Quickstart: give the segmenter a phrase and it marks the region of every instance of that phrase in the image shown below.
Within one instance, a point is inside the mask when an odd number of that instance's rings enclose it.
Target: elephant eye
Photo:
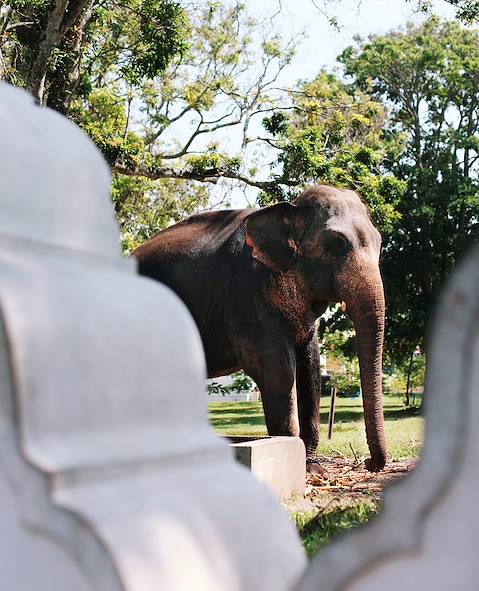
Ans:
[[[346,252],[347,248],[347,243],[346,239],[341,233],[331,232],[326,235],[324,243],[326,251],[331,255],[340,256]]]

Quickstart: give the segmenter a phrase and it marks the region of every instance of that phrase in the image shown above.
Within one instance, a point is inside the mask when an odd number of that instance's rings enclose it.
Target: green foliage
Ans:
[[[133,82],[138,82],[146,78],[153,78],[166,70],[172,56],[183,55],[188,47],[186,37],[189,32],[188,21],[185,13],[179,2],[168,0],[130,0],[131,11],[136,15],[135,22],[136,26],[134,30],[129,28],[127,32],[132,41],[129,45],[130,60],[129,67],[125,71],[126,78]]]
[[[462,253],[477,238],[479,223],[479,82],[479,33],[456,22],[445,23],[433,18],[422,25],[359,41],[340,56],[349,83],[323,70],[313,80],[303,81],[287,92],[278,90],[277,77],[294,56],[294,44],[285,43],[274,31],[251,18],[241,3],[209,3],[187,5],[188,13],[176,0],[93,0],[91,16],[86,9],[49,54],[45,83],[45,102],[67,114],[87,132],[101,150],[114,171],[113,198],[127,252],[160,229],[210,204],[210,185],[223,175],[264,189],[257,198],[261,205],[295,197],[305,186],[319,181],[355,189],[362,195],[384,237],[383,268],[388,303],[387,346],[392,361],[398,368],[422,340],[437,294]],[[51,4],[49,0],[7,0],[0,16],[0,77],[26,87],[45,32]],[[216,133],[238,126],[242,128],[241,146],[225,149]],[[351,334],[341,343],[332,330],[325,338],[349,360],[355,347]],[[249,137],[248,128],[252,117],[262,115],[266,138]],[[458,0],[455,4],[465,18],[472,18],[475,2]],[[269,148],[264,161],[247,151],[256,140]],[[265,182],[256,182],[271,161],[273,165]],[[192,132],[184,139],[185,128]]]
[[[114,175],[112,189],[112,196],[118,221],[122,232],[122,243],[123,249],[127,254],[162,229],[183,219],[194,212],[199,208],[205,208],[208,204],[208,192],[205,186],[199,183],[191,182],[187,183],[173,179],[154,181],[148,179]]]
[[[226,386],[222,385],[217,382],[209,382],[207,388],[209,394],[219,394],[226,396],[238,392],[246,392],[252,389],[254,385],[253,380],[242,371],[239,371],[231,375],[232,381],[230,385]]]
[[[69,103],[68,114],[95,142],[114,171],[126,171],[127,177],[114,176],[113,199],[123,234],[123,245],[127,252],[160,229],[208,205],[208,190],[192,180],[211,176],[213,180],[224,174],[239,174],[242,162],[239,156],[225,154],[212,141],[203,149],[190,152],[189,148],[197,133],[199,140],[216,128],[215,117],[219,127],[236,124],[252,105],[249,94],[251,79],[241,78],[254,61],[252,33],[258,25],[248,16],[242,5],[211,4],[202,8],[192,7],[188,21],[178,2],[164,0],[125,0],[120,3],[94,3],[92,16],[84,33],[80,78],[76,95]],[[280,38],[272,35],[263,42],[266,64],[285,64],[290,60],[291,50],[280,56]],[[177,142],[171,127],[188,115],[198,120],[193,125],[190,120],[186,126],[196,130],[185,143]],[[228,110],[232,107],[230,121],[215,111],[222,108],[226,97]],[[65,54],[56,50],[52,53],[61,68]],[[268,104],[259,87],[256,91],[262,108]],[[188,37],[189,49],[180,41]],[[177,164],[178,173],[170,166],[171,162]]]
[[[479,19],[479,0],[444,0],[448,3],[456,7],[457,9],[456,14],[456,18],[466,23],[473,23]],[[414,0],[417,2],[419,9],[429,14],[433,8],[432,0]]]
[[[93,17],[89,25],[88,34],[89,42],[84,49],[84,59],[85,73],[89,73],[91,81],[95,84],[99,76],[104,76],[106,72],[112,72],[130,84],[138,86],[146,80],[162,74],[166,69],[174,57],[183,55],[188,49],[188,39],[190,28],[187,15],[180,3],[174,0],[123,0],[118,2],[95,2]]]
[[[252,379],[242,371],[238,371],[232,375],[233,381],[231,387],[233,390],[240,391],[248,391],[254,387],[254,383]]]
[[[410,396],[415,389],[424,387],[425,380],[426,360],[425,355],[418,352],[414,352],[409,359],[404,359],[401,364],[391,364],[385,372],[383,383],[385,394],[403,394],[405,398],[405,404],[409,407],[410,401]]]
[[[133,85],[163,73],[175,56],[184,54],[188,47],[189,21],[181,3],[175,0],[93,0],[90,15],[83,19],[83,15],[89,10],[88,2],[76,21],[68,23],[69,13],[65,13],[60,27],[65,31],[51,50],[46,81],[46,95],[57,78],[60,70],[64,70],[77,63],[78,53],[82,55],[82,83],[74,88],[74,95],[84,93],[98,84],[98,78],[110,71]],[[10,0],[6,2],[12,9],[8,16],[10,25],[0,40],[7,68],[3,78],[22,86],[27,85],[47,26],[48,12],[52,3],[48,0]],[[80,52],[77,44],[72,41],[79,32],[81,41]]]
[[[357,359],[349,359],[345,357],[341,357],[340,359],[342,366],[342,370],[339,372],[335,372],[331,378],[329,384],[333,387],[337,388],[338,394],[348,396],[356,396],[360,391],[361,386],[359,364]]]
[[[357,349],[354,329],[351,320],[341,310],[340,306],[336,305],[320,320],[318,333],[321,343],[321,351],[329,358],[334,358],[338,363],[342,370],[334,372],[329,382],[330,386],[337,388],[338,393],[346,395],[354,395],[358,393],[361,387],[359,365],[357,355]]]
[[[382,166],[407,188],[395,206],[400,215],[389,230],[384,233],[382,265],[388,305],[387,347],[394,360],[399,364],[410,355],[417,345],[423,346],[425,330],[435,305],[437,296],[458,259],[475,239],[479,208],[478,149],[479,126],[479,86],[476,74],[479,69],[479,32],[464,28],[457,22],[443,22],[436,18],[432,18],[423,24],[381,36],[373,36],[367,41],[359,39],[356,46],[348,48],[340,58],[353,85],[389,105],[386,137],[399,139],[393,151],[387,144],[388,155]]]
[[[149,155],[145,150],[144,142],[140,135],[128,130],[128,119],[123,102],[118,99],[117,89],[113,88],[103,87],[95,89],[91,92],[87,101],[76,100],[71,107],[70,116],[92,139],[103,154],[105,158],[110,165],[120,162],[134,167],[140,164],[144,164],[150,160]]]
[[[341,361],[348,360],[353,360],[358,354],[354,328],[351,319],[342,310],[340,304],[336,304],[329,307],[328,311],[320,319],[318,325],[318,337],[321,343],[322,352]]]
[[[51,2],[50,0],[7,0],[3,3],[8,11],[4,13],[4,22],[0,19],[0,31],[4,31],[0,36],[0,48],[2,60],[2,67],[0,67],[0,78],[6,81],[19,86],[25,86],[30,71],[31,65],[35,57],[46,23],[47,12]]]
[[[69,114],[95,141],[115,171],[128,173],[129,178],[122,181],[117,177],[114,183],[114,197],[127,251],[169,223],[208,205],[208,190],[190,179],[214,181],[223,175],[232,176],[241,174],[242,158],[234,153],[225,153],[217,142],[207,141],[208,134],[240,123],[256,109],[266,109],[271,103],[262,81],[269,69],[275,67],[282,68],[291,60],[292,50],[280,51],[281,41],[274,33],[264,35],[261,44],[255,39],[253,33],[259,38],[259,24],[249,17],[243,5],[212,3],[190,9],[189,50],[182,52],[157,76],[145,71],[146,80],[132,60],[148,54],[143,52],[143,38],[139,31],[138,15],[153,5],[137,0],[124,15],[131,22],[127,28],[120,24],[117,12],[104,5],[95,12],[95,26],[90,29],[91,39],[83,60],[82,97],[73,101]],[[137,39],[141,52],[117,51],[122,45],[129,46],[124,34]],[[253,84],[249,70],[262,60],[264,67]],[[185,139],[177,139],[185,134],[185,129],[191,129],[191,135]],[[132,194],[127,198],[125,190]]]
[[[458,7],[457,18],[467,23],[471,23],[476,22],[479,18],[479,0],[447,0],[452,4]]]
[[[407,376],[402,367],[395,367],[390,369],[384,377],[383,382],[383,389],[384,393],[388,395],[394,393],[406,393]]]
[[[311,558],[319,549],[340,533],[353,527],[356,527],[365,523],[380,511],[379,503],[371,499],[370,501],[362,501],[357,503],[350,507],[344,508],[340,507],[327,511],[316,512],[308,513],[300,512],[292,514],[292,518],[297,528],[307,555]]]
[[[300,186],[320,182],[358,190],[366,201],[376,222],[383,228],[389,228],[399,216],[395,208],[405,186],[391,175],[384,175],[379,168],[386,155],[382,131],[387,114],[381,103],[371,98],[366,92],[347,86],[332,74],[322,71],[314,80],[302,83],[290,94],[294,108],[292,112],[276,112],[263,120],[263,126],[275,139],[280,152],[275,168],[281,170],[277,177],[297,181]],[[290,198],[297,194],[297,189],[283,194],[283,198]],[[271,196],[263,195],[262,204],[271,201]]]
[[[214,174],[218,171],[227,172],[225,171],[237,172],[241,165],[241,161],[239,157],[230,157],[221,153],[217,152],[215,146],[204,153],[199,155],[193,155],[188,157],[188,167],[192,174],[200,175],[207,174],[210,172]]]

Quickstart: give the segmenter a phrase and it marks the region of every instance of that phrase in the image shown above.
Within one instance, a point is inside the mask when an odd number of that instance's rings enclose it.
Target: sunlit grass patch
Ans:
[[[368,452],[365,433],[361,399],[337,397],[335,422],[332,440],[327,440],[327,426],[330,398],[323,396],[321,402],[321,436],[318,453],[325,455],[339,453],[349,458],[366,456]],[[422,447],[424,421],[417,409],[405,409],[401,396],[385,396],[384,400],[385,422],[385,430],[391,458],[397,460],[419,455]],[[258,437],[267,435],[261,402],[228,402],[223,403],[210,403],[209,408],[210,422],[219,435],[229,435]]]
[[[296,526],[306,552],[309,558],[334,537],[345,530],[364,524],[379,511],[379,504],[375,501],[362,501],[348,508],[336,508],[329,511],[308,513],[293,513],[292,518]]]

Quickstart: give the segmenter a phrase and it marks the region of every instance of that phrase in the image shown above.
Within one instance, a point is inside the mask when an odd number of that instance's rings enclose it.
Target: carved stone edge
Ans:
[[[40,466],[30,459],[24,448],[20,431],[19,410],[19,397],[15,366],[15,356],[6,320],[3,311],[2,301],[0,296],[0,336],[6,346],[8,371],[10,378],[10,388],[2,394],[10,399],[12,414],[12,425],[15,435],[15,442],[19,457],[30,475],[30,489],[40,496],[36,498],[37,508],[30,507],[22,519],[22,525],[31,531],[40,534],[63,550],[69,557],[72,563],[76,565],[95,591],[119,591],[125,589],[118,573],[118,568],[112,559],[111,552],[106,543],[84,516],[77,511],[65,508],[51,498],[51,493],[54,487],[54,475],[46,473]]]
[[[367,524],[339,537],[317,554],[297,587],[297,591],[344,591],[351,582],[387,559],[419,551],[425,524],[437,503],[447,492],[462,464],[462,451],[468,439],[468,425],[473,365],[473,345],[479,334],[479,246],[476,246],[454,273],[440,300],[429,341],[430,345],[425,390],[425,410],[426,422],[425,445],[419,466],[412,474],[385,490],[382,512]]]

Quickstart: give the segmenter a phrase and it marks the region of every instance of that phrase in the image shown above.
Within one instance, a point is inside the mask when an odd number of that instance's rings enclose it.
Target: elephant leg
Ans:
[[[312,338],[304,345],[296,347],[296,384],[298,400],[298,404],[300,431],[300,435],[304,442],[306,448],[307,464],[317,464],[316,451],[319,441],[320,417],[321,373],[320,362],[320,352],[318,340],[316,334],[313,334]]]
[[[263,407],[268,434],[272,436],[299,436],[299,429],[297,405],[297,398],[295,384],[295,356],[293,348],[285,347],[280,353],[277,349],[273,354],[265,356],[254,364],[255,368],[245,367],[245,371],[255,380],[261,393]],[[279,346],[274,345],[274,350]],[[269,346],[262,350],[268,350]]]

